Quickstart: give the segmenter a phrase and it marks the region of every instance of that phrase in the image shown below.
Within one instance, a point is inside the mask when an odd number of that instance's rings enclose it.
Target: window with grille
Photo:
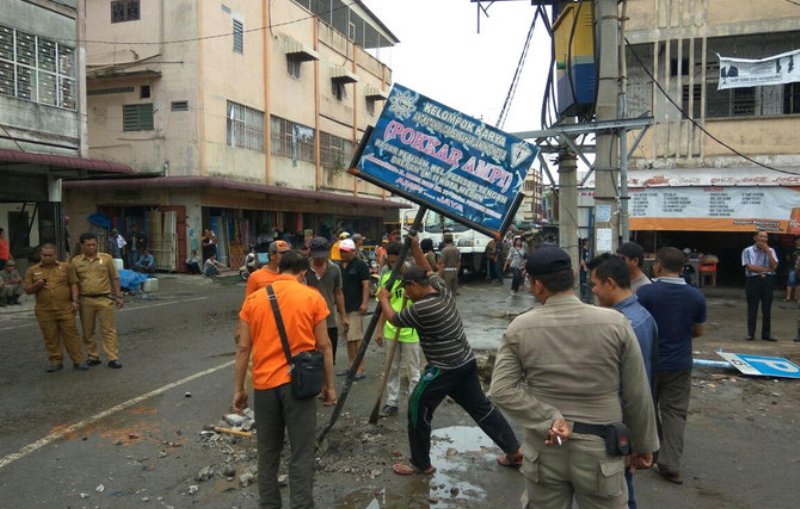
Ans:
[[[237,19],[233,19],[233,51],[237,53],[243,54],[243,22]]]
[[[279,117],[271,116],[271,151],[272,155],[290,158],[294,161],[302,161],[311,163],[315,162],[314,154],[315,132],[313,128]]]
[[[10,96],[71,110],[76,110],[77,92],[75,77],[75,56],[74,49],[51,40],[0,25],[0,95]]]
[[[230,101],[227,101],[227,144],[231,147],[263,152],[264,148],[263,136],[264,126],[264,112]]]
[[[324,168],[343,169],[349,164],[353,151],[353,143],[348,139],[343,138],[324,132],[320,132],[320,163]]]
[[[800,114],[800,83],[796,82],[783,85],[783,114]]]
[[[188,101],[183,100],[185,101],[173,101],[171,104],[171,111],[176,112],[184,112],[189,110],[189,108]]]
[[[153,111],[153,103],[145,104],[123,105],[123,131],[145,131],[154,129]]]
[[[115,23],[139,20],[140,18],[140,0],[113,0],[111,3],[111,22]]]

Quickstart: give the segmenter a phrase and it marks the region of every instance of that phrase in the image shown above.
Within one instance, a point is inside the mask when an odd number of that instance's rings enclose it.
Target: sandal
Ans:
[[[511,456],[504,454],[497,457],[497,463],[502,466],[516,469],[521,467],[523,463],[523,457],[521,453],[516,453]]]
[[[408,476],[416,474],[425,475],[433,475],[436,470],[432,465],[425,470],[421,470],[417,468],[412,465],[408,465],[403,463],[396,463],[391,467],[395,474],[404,476]]]

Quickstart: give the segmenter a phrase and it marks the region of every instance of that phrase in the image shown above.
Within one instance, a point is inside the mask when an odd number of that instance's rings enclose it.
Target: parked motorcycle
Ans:
[[[245,264],[239,267],[239,276],[242,281],[246,281],[252,273],[268,262],[268,249],[270,242],[263,242],[251,247],[245,259]]]

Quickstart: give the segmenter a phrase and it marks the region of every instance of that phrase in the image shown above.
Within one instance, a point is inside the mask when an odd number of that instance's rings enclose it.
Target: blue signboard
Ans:
[[[748,354],[742,354],[721,352],[717,352],[719,356],[724,358],[743,374],[762,376],[790,378],[800,378],[800,367],[784,358],[763,356]]]
[[[521,192],[526,175],[538,152],[537,147],[402,86],[394,85],[381,116],[357,155],[357,162],[349,172],[377,185],[493,237],[499,237],[507,229],[523,197]]]

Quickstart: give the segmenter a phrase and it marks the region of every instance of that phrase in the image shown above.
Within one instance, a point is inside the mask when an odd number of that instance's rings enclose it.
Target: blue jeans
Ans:
[[[634,495],[633,479],[633,475],[626,467],[625,472],[625,477],[627,485],[628,491],[628,509],[636,509],[637,506]]]

